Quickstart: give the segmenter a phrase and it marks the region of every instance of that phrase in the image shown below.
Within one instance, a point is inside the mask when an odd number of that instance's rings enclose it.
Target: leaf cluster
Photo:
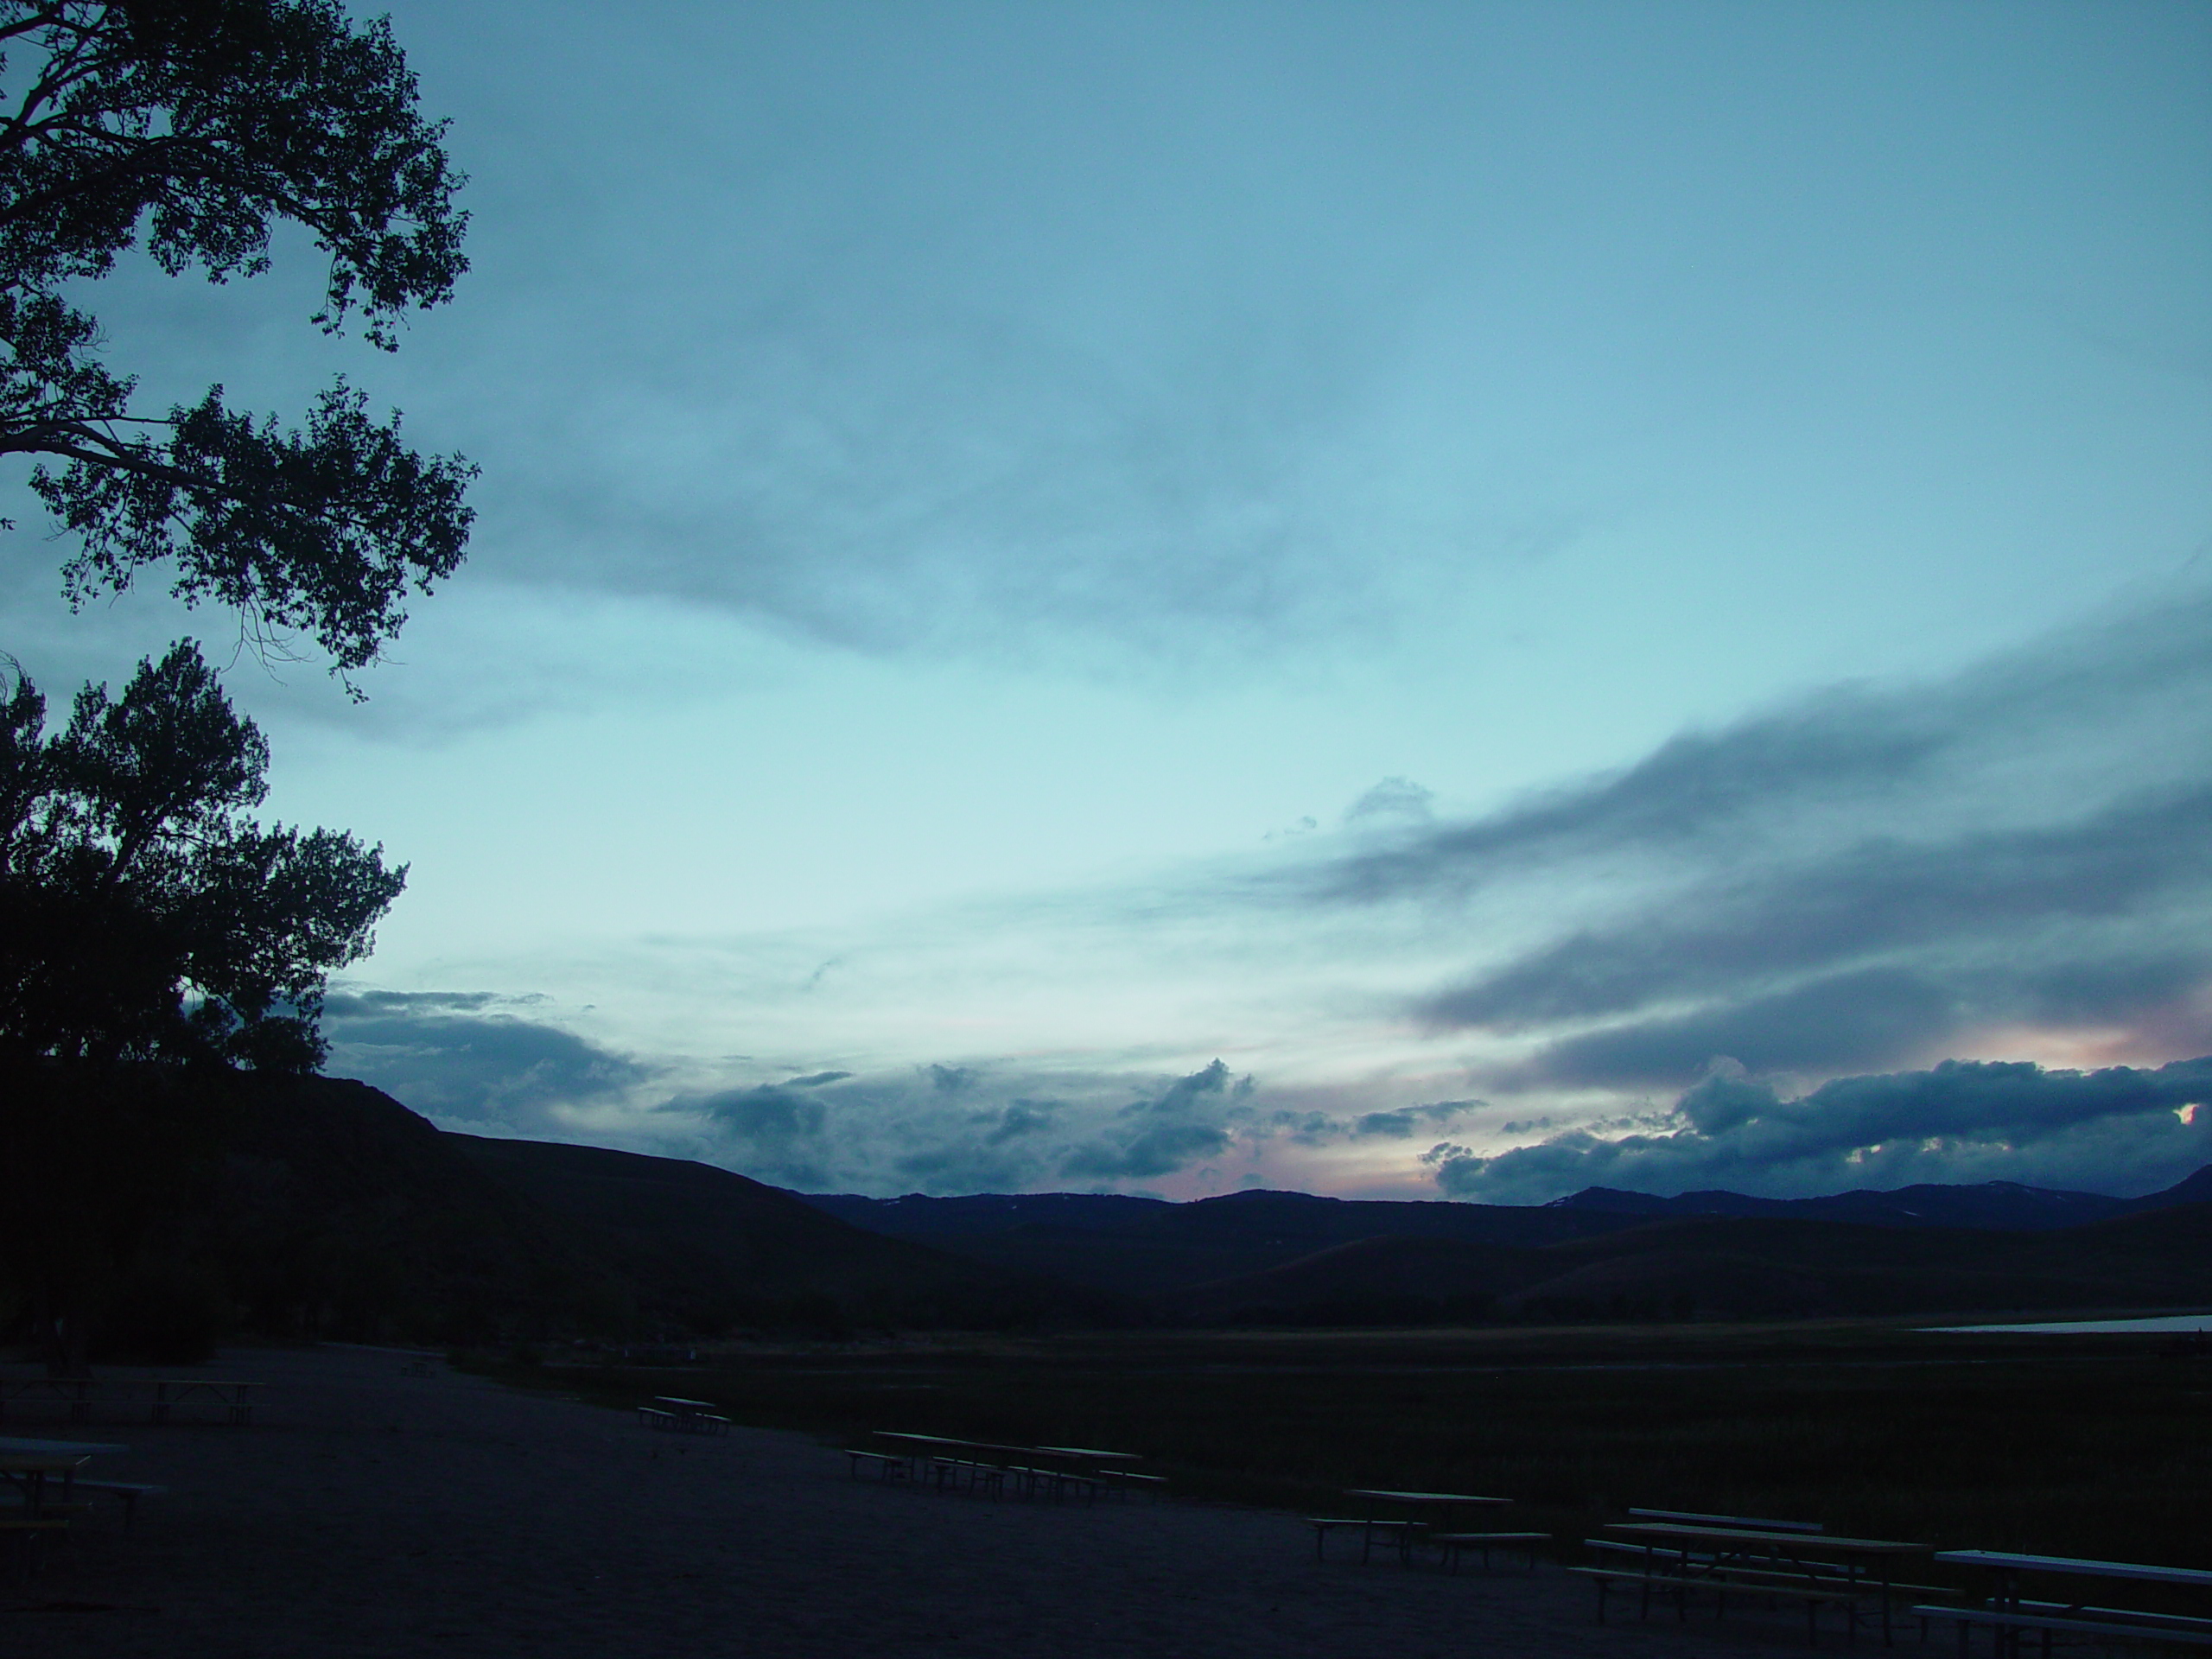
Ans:
[[[157,663],[144,660],[118,699],[102,684],[84,687],[62,731],[47,734],[45,697],[18,671],[0,704],[0,1048],[16,1055],[109,1063],[135,1059],[209,1059],[267,1069],[312,1071],[327,1050],[315,1028],[327,975],[370,951],[373,925],[403,889],[407,874],[343,832],[260,825],[249,811],[265,799],[269,747],[252,721],[235,713],[194,642],[179,642]]]
[[[459,456],[419,456],[402,442],[398,416],[379,423],[342,379],[324,392],[300,430],[230,410],[218,385],[199,403],[150,416],[132,412],[135,378],[105,365],[98,321],[67,297],[139,245],[172,276],[196,267],[215,283],[267,270],[271,228],[281,220],[304,226],[328,262],[323,306],[313,320],[333,334],[357,317],[372,344],[392,350],[404,312],[443,302],[467,263],[460,250],[467,219],[453,200],[464,181],[443,152],[443,128],[417,111],[416,81],[383,19],[356,28],[331,0],[0,0],[0,451],[42,457],[31,484],[81,549],[65,570],[72,601],[124,588],[146,564],[174,563],[176,596],[233,607],[264,649],[309,633],[341,674],[367,664],[404,620],[404,596],[451,574],[461,561],[473,515],[461,499],[476,469]]]

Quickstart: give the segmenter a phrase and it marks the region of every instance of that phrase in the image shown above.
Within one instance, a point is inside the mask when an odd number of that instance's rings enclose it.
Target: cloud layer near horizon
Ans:
[[[2167,1185],[2203,1160],[2200,1129],[2176,1116],[2196,1074],[2155,1068],[2212,1047],[2212,597],[2190,588],[1929,684],[1840,688],[1663,745],[1636,765],[1480,816],[1448,815],[1408,779],[1385,779],[1326,830],[1135,884],[994,899],[811,939],[737,941],[665,957],[671,1029],[715,1018],[728,1048],[751,1045],[721,1010],[779,1033],[785,1065],[618,1052],[569,1032],[550,1006],[461,995],[346,994],[330,1008],[339,1061],[448,1123],[699,1155],[785,1185],[880,1192],[1168,1185],[1188,1193],[1250,1181],[1541,1200],[1587,1184],[1733,1185],[1780,1195],[1843,1185],[2000,1177],[2123,1192]],[[979,1039],[948,1055],[931,1033],[997,1028],[1057,1035],[1024,1058]]]
[[[796,1190],[954,1193],[982,1191],[1129,1190],[1205,1163],[1232,1169],[1252,1165],[1274,1146],[1319,1148],[1375,1142],[1407,1144],[1482,1118],[1486,1103],[1463,1099],[1350,1116],[1270,1106],[1256,1084],[1217,1060],[1180,1077],[1027,1076],[939,1064],[873,1078],[833,1070],[712,1093],[677,1093],[593,1135],[591,1110],[653,1077],[652,1070],[553,1027],[500,1010],[497,998],[461,995],[412,998],[352,995],[334,999],[333,1031],[352,1067],[453,1129],[549,1139],[613,1139],[643,1150],[702,1158]],[[1592,1185],[1665,1193],[1721,1187],[1773,1196],[1999,1179],[2132,1195],[2168,1185],[2212,1160],[2212,1057],[2150,1069],[2055,1070],[2024,1063],[1946,1062],[1928,1071],[1837,1078],[1795,1098],[1727,1066],[1684,1092],[1669,1110],[1554,1132],[1538,1142],[1487,1155],[1446,1139],[1419,1155],[1442,1197],[1492,1204],[1539,1204]]]
[[[1732,1070],[1714,1074],[1633,1132],[1608,1137],[1578,1129],[1487,1158],[1446,1141],[1426,1154],[1445,1195],[1495,1204],[1539,1203],[1593,1185],[1670,1195],[1724,1188],[1778,1197],[1994,1179],[2136,1195],[2169,1185],[2212,1160],[2211,1058],[2192,1059],[2153,1070],[2048,1071],[2028,1063],[1946,1062],[1927,1071],[1835,1079],[1796,1099]]]

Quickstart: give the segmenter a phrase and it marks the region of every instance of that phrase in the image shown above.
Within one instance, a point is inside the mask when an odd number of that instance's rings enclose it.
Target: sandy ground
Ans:
[[[1530,1577],[1316,1560],[1299,1516],[1192,1503],[1064,1504],[948,1496],[851,1479],[839,1452],[790,1433],[741,1430],[715,1440],[653,1433],[617,1412],[502,1389],[385,1351],[327,1349],[235,1352],[208,1370],[270,1384],[252,1427],[108,1423],[88,1430],[10,1421],[0,1433],[127,1442],[89,1472],[168,1485],[126,1536],[112,1507],[80,1523],[34,1577],[0,1580],[0,1652],[42,1656],[500,1656],[980,1655],[993,1656],[1389,1656],[1390,1659],[1650,1655],[1656,1659],[1802,1649],[1803,1628],[1783,1616],[1678,1628],[1669,1619],[1598,1626],[1588,1586],[1554,1567]]]

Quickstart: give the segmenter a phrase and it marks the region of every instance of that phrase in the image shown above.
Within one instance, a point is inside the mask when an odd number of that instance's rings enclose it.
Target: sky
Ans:
[[[469,184],[471,274],[386,357],[313,328],[321,268],[294,237],[267,277],[218,288],[134,264],[82,296],[156,404],[224,384],[239,404],[295,415],[334,372],[483,468],[470,563],[415,613],[357,706],[313,663],[260,663],[219,612],[181,613],[152,587],[72,616],[37,505],[8,473],[0,641],[53,694],[194,636],[272,742],[275,817],[349,828],[410,866],[410,887],[328,1001],[332,1062],[451,1128],[694,1156],[802,1191],[1306,1192],[1538,1204],[1587,1185],[1788,1194],[1986,1179],[2139,1194],[2211,1161],[2212,676],[2212,9],[2152,4],[1046,3],[401,3],[391,19]]]

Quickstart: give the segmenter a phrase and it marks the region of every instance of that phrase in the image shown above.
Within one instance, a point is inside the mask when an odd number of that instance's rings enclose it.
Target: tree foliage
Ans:
[[[84,687],[62,731],[47,734],[45,698],[19,671],[0,707],[0,1049],[17,1058],[92,1061],[208,1058],[275,1070],[311,1071],[326,1052],[315,1027],[327,974],[369,952],[372,926],[403,888],[406,874],[346,833],[261,826],[248,813],[265,798],[269,748],[252,721],[236,715],[194,644],[186,641],[139,668],[118,699],[103,685]]]
[[[321,394],[298,429],[231,410],[219,385],[195,404],[148,416],[131,409],[136,380],[101,361],[99,327],[74,296],[139,245],[171,276],[197,266],[214,283],[267,270],[272,227],[282,220],[305,227],[329,263],[319,325],[334,334],[357,318],[372,343],[391,350],[404,313],[443,302],[467,263],[459,249],[467,218],[453,203],[462,181],[416,105],[416,83],[383,19],[357,28],[328,0],[0,0],[0,452],[41,456],[30,484],[79,546],[64,569],[72,602],[126,588],[146,565],[172,563],[177,596],[233,607],[265,647],[298,632],[312,636],[341,674],[368,664],[405,620],[404,599],[458,568],[473,516],[462,498],[475,469],[458,456],[424,456],[406,447],[397,413],[380,423],[342,378]]]

